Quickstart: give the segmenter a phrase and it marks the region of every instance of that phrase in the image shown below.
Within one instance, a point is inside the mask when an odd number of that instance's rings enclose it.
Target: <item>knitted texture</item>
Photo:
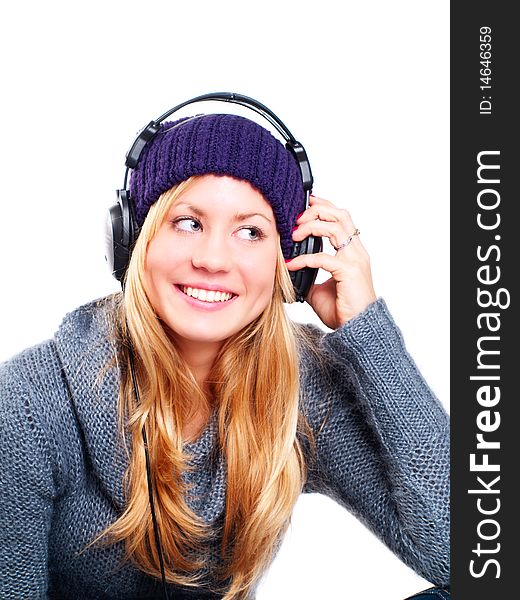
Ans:
[[[209,114],[162,123],[156,136],[145,146],[130,180],[130,194],[134,204],[137,222],[142,225],[151,206],[163,192],[194,175],[213,174],[228,175],[248,181],[259,190],[272,207],[280,236],[281,247],[286,258],[290,258],[293,248],[292,231],[297,217],[305,208],[305,198],[300,170],[295,157],[270,132],[251,120],[232,114]]]
[[[0,599],[125,600],[160,598],[161,584],[123,560],[123,544],[85,549],[88,542],[121,514],[124,505],[122,477],[129,460],[117,432],[118,371],[115,366],[105,370],[114,356],[105,318],[111,303],[89,304],[67,315],[54,339],[27,350],[0,366],[0,515],[2,542],[0,546]],[[300,360],[300,403],[317,437],[317,460],[309,463],[309,477],[303,491],[327,494],[358,517],[395,553],[417,573],[438,586],[449,582],[449,421],[447,415],[418,372],[382,299],[344,326],[328,334],[313,326],[303,326],[311,337],[313,352],[302,345]],[[195,470],[182,474],[186,482],[194,484],[186,500],[199,516],[218,531],[224,517],[226,489],[226,465],[218,450],[218,429],[215,412],[198,440],[184,446]],[[219,561],[218,535],[208,547],[204,573],[209,585],[213,568]],[[202,591],[181,596],[179,588],[170,586],[171,598],[205,598]]]

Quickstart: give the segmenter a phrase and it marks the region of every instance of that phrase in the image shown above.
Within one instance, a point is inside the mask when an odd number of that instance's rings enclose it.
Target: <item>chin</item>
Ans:
[[[163,322],[167,327],[169,335],[173,340],[191,342],[189,343],[211,344],[222,343],[238,331],[234,329],[220,329],[217,331],[213,328],[212,332],[208,326],[199,328],[195,327],[191,327],[187,329],[184,327],[180,327],[171,322],[163,321]]]

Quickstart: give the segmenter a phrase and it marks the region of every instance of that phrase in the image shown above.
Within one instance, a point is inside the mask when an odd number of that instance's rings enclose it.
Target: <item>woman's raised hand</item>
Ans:
[[[361,312],[377,298],[373,286],[369,257],[359,238],[359,233],[353,223],[350,215],[346,210],[338,208],[327,200],[314,196],[310,196],[310,206],[301,214],[296,223],[297,226],[293,232],[293,241],[300,241],[310,235],[327,237],[338,252],[333,256],[324,252],[299,256],[287,262],[288,271],[294,271],[305,267],[322,268],[332,275],[327,281],[313,286],[306,299],[325,325],[332,329],[338,328]]]

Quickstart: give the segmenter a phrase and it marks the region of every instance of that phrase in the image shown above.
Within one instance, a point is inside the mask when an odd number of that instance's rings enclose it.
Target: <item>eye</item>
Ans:
[[[200,222],[195,219],[191,217],[181,217],[172,221],[172,225],[173,225],[175,229],[185,232],[194,233],[201,231],[201,226]]]
[[[262,239],[266,236],[261,229],[257,227],[245,227],[238,230],[237,236],[245,240],[254,242]]]

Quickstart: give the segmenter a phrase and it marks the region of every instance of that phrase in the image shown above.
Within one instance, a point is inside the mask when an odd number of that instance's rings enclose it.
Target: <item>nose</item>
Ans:
[[[192,265],[198,269],[204,269],[209,272],[230,271],[233,261],[233,252],[231,246],[231,240],[221,233],[215,232],[213,233],[206,233],[200,237],[192,255]]]

